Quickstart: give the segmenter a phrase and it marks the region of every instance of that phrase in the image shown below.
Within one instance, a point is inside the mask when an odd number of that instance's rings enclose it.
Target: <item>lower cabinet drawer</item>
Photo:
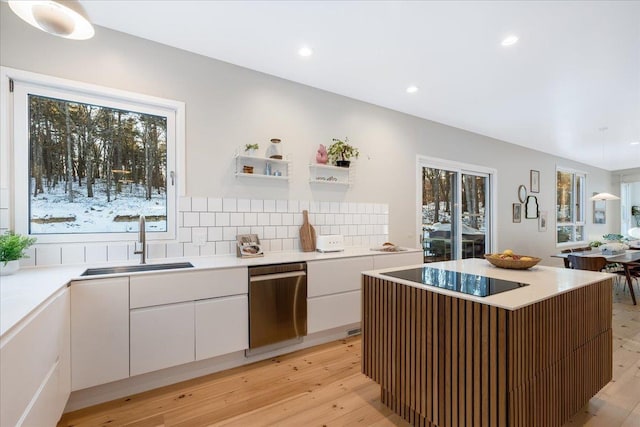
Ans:
[[[361,290],[311,298],[307,299],[308,307],[308,333],[312,333],[330,329],[362,321],[361,320]]]
[[[194,302],[189,302],[130,310],[130,372],[132,376],[166,368],[194,361],[195,357]]]
[[[236,296],[197,301],[195,305],[196,361],[247,349],[248,347],[248,299],[247,295]]]

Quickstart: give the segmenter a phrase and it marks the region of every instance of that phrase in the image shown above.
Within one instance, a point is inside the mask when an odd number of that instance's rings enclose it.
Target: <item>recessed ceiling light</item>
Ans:
[[[406,92],[409,93],[414,93],[418,91],[420,89],[416,86],[412,85],[408,87],[407,86]]]
[[[635,142],[631,142],[630,145],[634,146],[636,145],[640,145],[640,142],[638,141],[633,141]]]
[[[308,47],[304,46],[306,47],[303,47],[298,50],[298,54],[303,57],[308,57],[312,55],[313,53],[312,49]]]
[[[509,46],[513,45],[518,42],[519,38],[518,37],[514,35],[511,35],[502,40],[501,45],[504,46]]]

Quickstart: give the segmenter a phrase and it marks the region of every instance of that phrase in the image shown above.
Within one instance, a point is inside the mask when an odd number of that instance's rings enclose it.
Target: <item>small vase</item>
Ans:
[[[0,262],[0,276],[5,276],[13,274],[19,270],[20,265],[18,260],[12,260],[14,261],[9,261],[5,264],[4,262]]]
[[[270,140],[271,142],[270,146],[267,148],[266,157],[268,158],[277,159],[281,159],[283,158],[280,144],[281,140],[275,138]]]

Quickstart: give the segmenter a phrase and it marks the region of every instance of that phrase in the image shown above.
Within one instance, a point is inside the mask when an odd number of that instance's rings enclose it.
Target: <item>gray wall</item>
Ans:
[[[411,247],[417,245],[416,216],[416,154],[496,168],[498,172],[498,247],[541,256],[546,264],[560,265],[547,256],[556,252],[554,229],[555,169],[558,164],[588,172],[587,191],[615,191],[611,173],[571,161],[316,89],[114,31],[98,27],[94,38],[84,42],[70,41],[48,35],[25,24],[11,13],[6,3],[0,3],[0,65],[125,90],[183,101],[186,105],[186,193],[190,196],[260,198],[388,203],[390,207],[390,240]],[[233,154],[240,144],[259,142],[263,148],[272,137],[281,138],[285,152],[293,162],[290,185],[238,180],[233,175]],[[319,190],[308,184],[308,166],[319,143],[329,144],[332,138],[345,136],[360,149],[361,155],[354,169],[354,184],[346,190]],[[529,184],[529,169],[539,170],[541,178],[539,199],[540,209],[549,212],[548,232],[538,232],[537,221],[524,219],[518,224],[511,223],[511,204],[518,201],[516,191],[519,184]],[[589,219],[588,234],[594,236],[619,229],[619,206],[608,203],[608,224],[595,227]],[[587,214],[590,220],[592,207],[589,203]]]

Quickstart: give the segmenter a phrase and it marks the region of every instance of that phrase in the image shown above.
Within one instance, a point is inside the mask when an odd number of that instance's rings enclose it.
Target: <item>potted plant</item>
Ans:
[[[246,154],[250,156],[254,156],[256,152],[259,148],[259,144],[255,143],[257,144],[246,144],[244,150]]]
[[[359,154],[359,150],[356,148],[348,144],[348,139],[346,136],[344,140],[332,138],[333,143],[328,150],[328,156],[335,165],[340,167],[344,167],[348,168],[350,165],[350,158],[358,158]]]
[[[12,231],[9,231],[0,237],[0,275],[7,275],[15,273],[19,268],[19,259],[28,257],[24,252],[24,251],[33,244],[35,243],[36,239],[16,234]]]

